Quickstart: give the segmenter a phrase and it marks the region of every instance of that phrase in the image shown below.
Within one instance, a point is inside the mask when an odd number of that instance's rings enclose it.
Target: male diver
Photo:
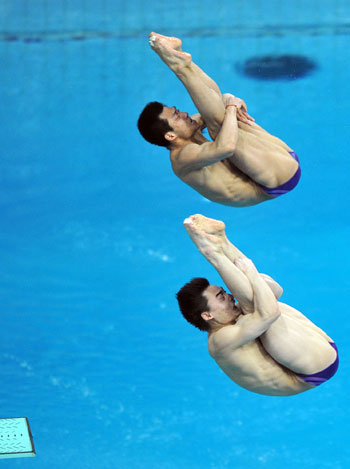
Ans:
[[[192,116],[180,111],[174,106],[170,107],[157,102],[150,103],[145,107],[138,120],[138,128],[145,139],[150,142],[168,148],[173,171],[179,178],[205,197],[215,202],[230,206],[248,206],[272,199],[293,189],[300,179],[300,170],[298,157],[289,146],[260,127],[248,113],[244,101],[228,93],[223,95],[214,81],[192,62],[191,55],[181,51],[181,39],[163,36],[152,32],[149,36],[149,42],[152,48],[183,83],[199,113]],[[204,137],[202,131],[206,126],[212,141]]]
[[[194,215],[184,221],[185,228],[198,249],[217,270],[231,294],[227,293],[221,286],[211,285],[205,278],[196,278],[181,288],[177,295],[181,312],[188,321],[200,329],[208,331],[209,337],[208,342],[209,352],[219,366],[234,382],[250,391],[265,395],[284,396],[293,395],[314,388],[331,378],[338,369],[338,358],[337,347],[331,338],[296,309],[278,301],[283,291],[279,284],[266,274],[259,274],[252,261],[246,258],[226,237],[223,222],[207,218],[201,215]]]

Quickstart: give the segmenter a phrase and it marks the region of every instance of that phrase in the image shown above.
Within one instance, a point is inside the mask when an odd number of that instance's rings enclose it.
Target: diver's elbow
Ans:
[[[235,143],[227,143],[223,149],[223,153],[224,153],[226,158],[233,156],[235,152],[237,147]]]

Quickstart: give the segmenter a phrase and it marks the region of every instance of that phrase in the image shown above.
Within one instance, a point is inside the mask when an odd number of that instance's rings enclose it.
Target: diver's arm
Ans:
[[[237,111],[235,105],[231,105],[226,108],[224,120],[215,140],[216,141],[204,143],[200,145],[194,143],[186,145],[179,155],[177,162],[177,172],[184,174],[194,171],[199,170],[206,166],[212,165],[231,156],[235,151],[238,139],[238,128],[236,115]]]
[[[222,99],[223,103],[225,106],[231,104],[233,104],[237,106],[237,120],[249,125],[252,125],[250,124],[256,120],[253,117],[248,114],[247,107],[246,103],[240,98],[236,97],[230,93],[226,93],[222,95]]]
[[[251,260],[244,258],[240,258],[235,261],[235,266],[246,278],[249,281],[252,288],[254,300],[254,306],[251,314],[240,315],[234,325],[223,327],[213,336],[214,345],[222,349],[234,350],[261,336],[280,316],[278,304],[271,290],[266,284],[259,274]]]

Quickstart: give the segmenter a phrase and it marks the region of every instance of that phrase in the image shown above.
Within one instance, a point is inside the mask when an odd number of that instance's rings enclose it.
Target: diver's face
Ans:
[[[175,106],[171,107],[164,106],[162,113],[158,116],[162,119],[165,119],[172,128],[177,136],[186,139],[191,138],[194,133],[199,127],[198,123],[190,117],[187,113],[179,111]]]
[[[203,296],[207,299],[209,310],[210,315],[212,319],[221,324],[226,324],[231,322],[237,318],[241,312],[240,308],[236,306],[235,300],[233,296],[229,294],[221,287],[214,285],[210,285],[203,291]]]

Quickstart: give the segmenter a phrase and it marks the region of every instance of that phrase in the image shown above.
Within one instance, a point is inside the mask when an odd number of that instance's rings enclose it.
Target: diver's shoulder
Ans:
[[[237,327],[234,323],[229,325],[225,326],[210,334],[208,340],[208,344],[209,352],[212,357],[216,357],[224,353],[224,352],[230,344],[235,335]]]
[[[174,170],[175,174],[180,175],[184,175],[189,172],[189,164],[193,159],[198,152],[200,145],[194,142],[190,142],[180,148],[177,148],[170,151],[170,158],[173,170]]]

